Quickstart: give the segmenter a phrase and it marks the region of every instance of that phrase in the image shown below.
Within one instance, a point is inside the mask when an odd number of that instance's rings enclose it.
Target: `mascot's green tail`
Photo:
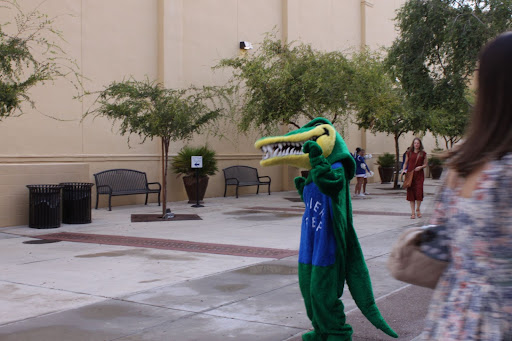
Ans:
[[[380,313],[374,299],[370,277],[360,246],[354,231],[352,229],[351,234],[354,234],[354,238],[347,238],[347,241],[352,241],[351,245],[347,245],[348,257],[346,267],[346,281],[353,298],[358,307],[367,319],[376,327],[391,337],[398,338],[397,334],[386,322]]]

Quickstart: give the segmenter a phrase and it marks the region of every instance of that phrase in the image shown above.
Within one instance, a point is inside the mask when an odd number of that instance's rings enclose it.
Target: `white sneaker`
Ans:
[[[364,195],[366,196],[371,195],[369,193],[365,192]]]
[[[365,194],[361,193],[356,196],[362,197],[365,197]]]

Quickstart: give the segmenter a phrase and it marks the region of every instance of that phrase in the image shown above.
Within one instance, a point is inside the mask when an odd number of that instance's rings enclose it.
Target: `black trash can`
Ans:
[[[43,229],[60,227],[61,223],[61,193],[62,185],[27,185],[29,192],[29,227]]]
[[[90,183],[68,182],[59,184],[63,187],[62,194],[62,203],[63,209],[62,218],[62,222],[68,224],[82,224],[91,223],[91,189],[94,184]]]

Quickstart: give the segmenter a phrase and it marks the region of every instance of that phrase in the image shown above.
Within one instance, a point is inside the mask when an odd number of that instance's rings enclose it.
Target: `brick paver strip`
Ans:
[[[64,241],[101,244],[150,248],[157,249],[183,251],[215,254],[263,258],[271,258],[280,259],[298,254],[298,250],[293,250],[266,248],[225,244],[204,243],[187,241],[163,239],[122,236],[62,232],[36,236],[32,236],[35,238],[50,240],[59,240]]]
[[[301,213],[305,212],[303,208],[282,208],[255,206],[257,207],[247,207],[246,209],[252,210],[273,211],[299,212]],[[353,214],[366,215],[375,215],[398,216],[408,216],[411,214],[406,213],[390,212],[368,211],[363,211],[353,210]]]

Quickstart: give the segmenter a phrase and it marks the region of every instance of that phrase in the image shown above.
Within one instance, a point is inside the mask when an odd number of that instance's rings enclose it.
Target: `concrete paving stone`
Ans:
[[[378,298],[399,290],[407,286],[408,284],[394,279],[389,273],[386,266],[387,259],[387,255],[378,257],[366,261],[372,283],[373,294],[377,302],[377,305],[380,309]],[[345,307],[345,312],[350,312],[358,309],[350,293],[349,287],[345,284],[342,300]]]
[[[274,324],[267,324],[249,321],[218,317],[209,315],[199,314],[191,317],[164,324],[148,329],[141,333],[121,338],[115,341],[167,341],[171,340],[188,341],[208,340],[209,341],[224,341],[229,340],[242,341],[275,341],[287,339],[301,331],[300,329],[287,327]]]
[[[388,270],[386,266],[387,260],[387,254],[386,256],[374,258],[366,261],[367,266],[369,270],[372,282],[372,286],[375,298],[378,298],[384,296],[389,293],[394,292],[402,288],[407,285],[406,283],[399,281],[395,279],[390,275]]]
[[[22,261],[15,261],[1,265],[2,272],[0,279],[4,278],[14,282],[54,289],[83,293],[105,297],[115,297],[145,290],[159,286],[181,282],[199,275],[205,276],[244,266],[259,263],[267,259],[174,251],[79,243],[60,242],[55,244],[29,245],[33,247],[44,247],[39,249],[41,256],[29,257],[24,257]],[[6,248],[14,253],[22,253],[23,248],[17,244]],[[0,240],[0,245],[5,243],[10,240]],[[71,251],[67,247],[77,248]],[[68,251],[61,251],[62,246]],[[48,245],[53,245],[49,250]]]
[[[297,328],[307,329],[312,325],[307,315],[298,284],[294,283],[271,291],[266,292],[258,296],[250,297],[240,301],[230,304],[223,305],[222,307],[208,311],[207,314],[217,316],[242,320],[246,320]]]
[[[428,305],[433,291],[429,289],[408,285],[399,290],[386,296],[378,300],[379,309],[381,313],[390,326],[396,331],[399,336],[398,338],[392,338],[376,328],[368,321],[358,309],[354,309],[347,313],[347,321],[352,327],[354,332],[352,336],[352,341],[389,341],[393,340],[402,341],[414,341],[419,340],[418,336],[421,332]],[[302,341],[302,337],[303,331],[298,333],[285,341]]]
[[[104,297],[97,297],[83,294],[50,289],[15,283],[11,283],[0,280],[0,326],[12,322],[46,314],[73,308],[98,302],[103,301]],[[0,333],[0,340],[3,340],[2,334]],[[0,331],[4,329],[0,327]]]
[[[378,302],[380,311],[388,323],[399,335],[398,339],[393,338],[388,336],[379,330],[372,326],[370,322],[364,317],[360,311],[353,311],[347,315],[347,321],[354,328],[353,341],[373,340],[378,341],[395,340],[402,341],[415,339],[422,332],[425,317],[427,313],[428,307],[433,291],[429,289],[408,285],[407,287],[386,297]]]
[[[370,235],[360,236],[359,241],[365,259],[369,259],[389,254],[394,244],[398,237],[405,229],[405,227],[395,227],[393,228],[389,228],[385,231],[380,232],[376,232]]]
[[[4,239],[19,238],[19,236],[6,233],[0,233],[0,239]]]
[[[174,321],[187,315],[189,313],[174,310],[112,300],[93,304],[59,313],[52,314],[15,323],[0,328],[0,340],[6,341],[99,341],[112,340],[141,331],[148,328],[156,326],[165,322]]]
[[[270,196],[249,194],[236,198],[207,198],[204,208],[194,210],[186,201],[168,204],[175,213],[201,215],[202,221],[130,223],[131,214],[162,212],[156,204],[115,207],[110,213],[107,209],[92,210],[92,223],[83,225],[62,224],[61,228],[40,230],[21,226],[1,228],[0,289],[2,311],[6,307],[8,324],[0,325],[0,340],[13,340],[86,340],[113,340],[120,337],[124,340],[266,340],[277,341],[294,339],[310,328],[304,309],[297,282],[297,256],[276,260],[121,246],[60,242],[48,244],[22,244],[33,236],[55,232],[71,232],[155,238],[297,250],[299,245],[301,214],[290,213],[290,208],[304,208],[303,204],[285,199],[298,196],[295,191],[274,193]],[[422,318],[418,311],[427,309],[429,299],[417,293],[408,295],[407,285],[392,278],[386,268],[388,253],[400,231],[409,226],[426,222],[427,218],[412,220],[405,216],[355,214],[354,221],[371,276],[377,304],[390,324],[412,338],[419,333]],[[392,185],[369,184],[370,198],[352,201],[354,212],[386,212],[409,213],[409,206],[403,194],[398,195],[388,188]],[[141,315],[141,325],[137,325],[135,316],[126,319],[124,309],[110,311],[116,326],[109,326],[109,317],[101,319],[105,326],[75,312],[108,299],[119,297],[136,301],[124,301],[125,307],[152,307],[156,316]],[[432,206],[433,194],[438,188],[427,178],[422,212],[426,218]],[[373,327],[356,327],[356,338],[374,340],[381,333]],[[359,314],[347,289],[342,298],[349,316]],[[256,206],[282,208],[277,211],[263,212],[247,209]],[[167,319],[161,312],[176,312]],[[13,335],[8,331],[15,326],[19,328]],[[352,323],[356,325],[358,320],[352,317]],[[389,300],[390,312],[386,311]],[[406,329],[409,322],[412,329]]]
[[[136,302],[158,306],[195,312],[203,311],[239,301],[248,297],[258,296],[266,292],[273,291],[288,285],[297,283],[297,264],[290,264],[290,260],[261,263],[236,270],[185,282],[170,286],[160,287],[132,295],[122,296],[123,300]]]

